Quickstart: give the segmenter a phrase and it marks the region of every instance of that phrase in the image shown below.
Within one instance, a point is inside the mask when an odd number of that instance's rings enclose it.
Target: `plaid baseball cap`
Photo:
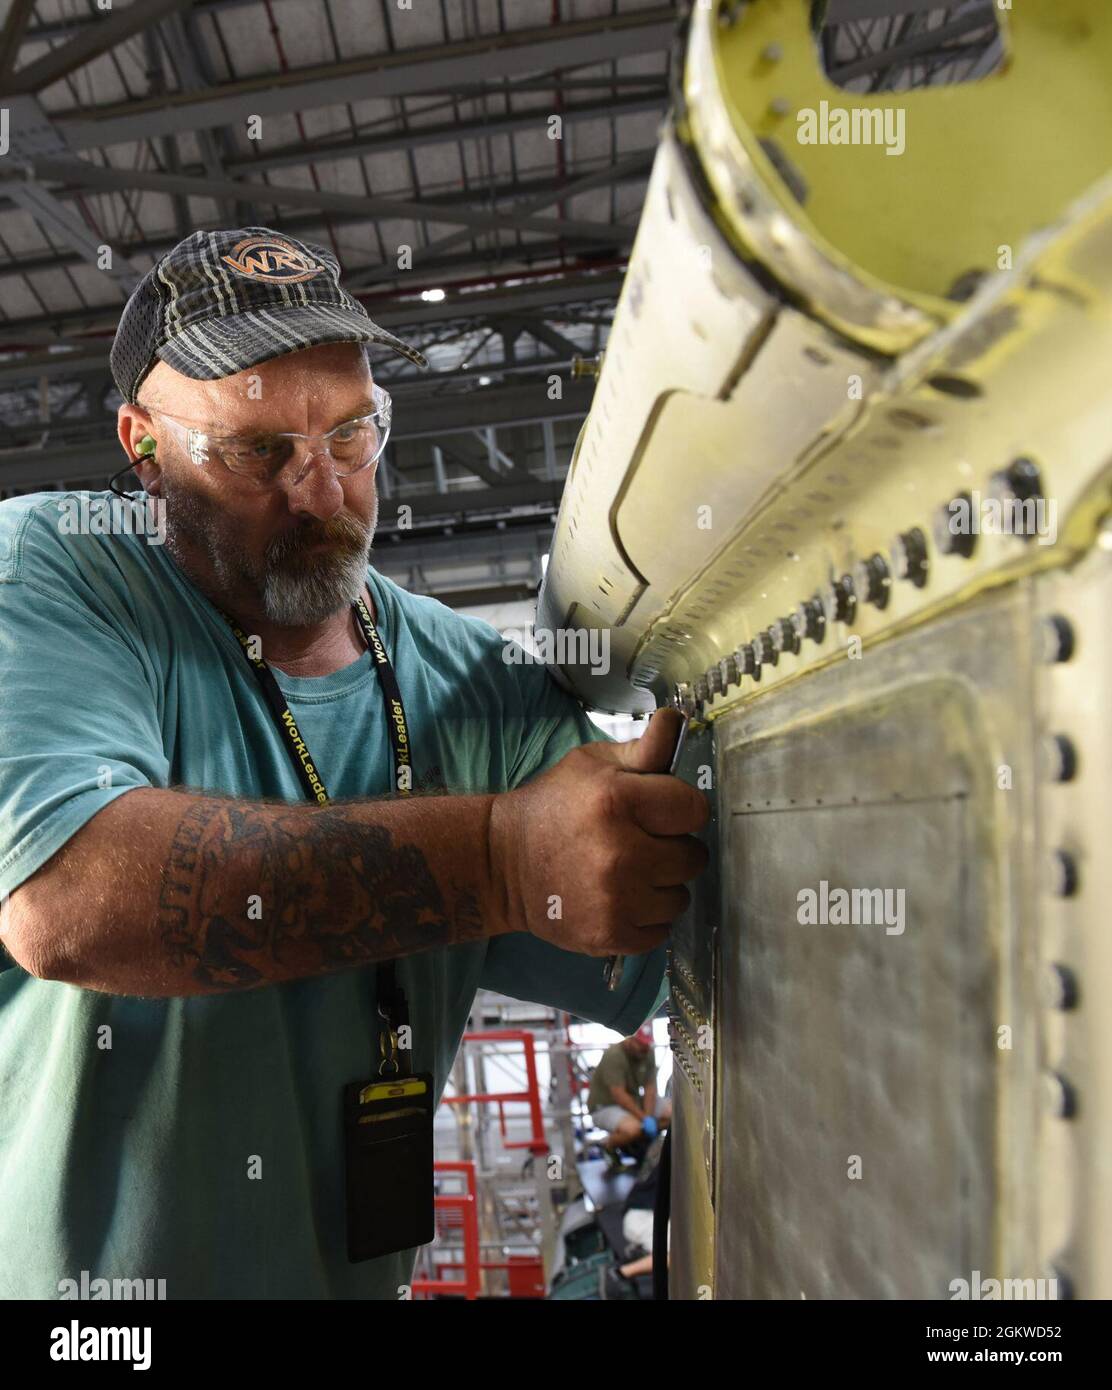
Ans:
[[[370,320],[364,308],[341,287],[339,261],[327,250],[260,226],[195,232],[168,252],[143,278],[124,306],[110,354],[111,373],[124,400],[134,405],[141,382],[159,359],[193,380],[211,380],[229,376],[283,354],[326,343],[351,342],[382,343],[422,368],[428,366],[425,356]]]

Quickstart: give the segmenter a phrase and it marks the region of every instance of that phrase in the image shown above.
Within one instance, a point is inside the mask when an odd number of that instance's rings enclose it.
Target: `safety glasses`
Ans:
[[[311,460],[321,454],[328,457],[337,476],[347,477],[368,467],[382,455],[390,432],[392,399],[384,388],[374,384],[371,394],[376,407],[371,413],[345,421],[324,433],[310,435],[294,432],[256,430],[240,433],[219,433],[213,428],[154,409],[150,414],[165,423],[194,465],[221,468],[259,488],[297,485],[305,475]]]

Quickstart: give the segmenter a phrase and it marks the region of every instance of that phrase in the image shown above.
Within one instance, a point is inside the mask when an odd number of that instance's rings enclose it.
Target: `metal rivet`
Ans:
[[[1044,1093],[1046,1106],[1049,1114],[1055,1118],[1066,1119],[1073,1118],[1077,1111],[1077,1098],[1073,1087],[1060,1073],[1050,1072],[1044,1075]]]
[[[826,626],[826,616],[821,597],[817,595],[799,604],[794,615],[797,631],[802,635],[820,644],[824,639]]]
[[[898,579],[911,582],[915,587],[922,587],[926,584],[928,575],[926,536],[920,528],[915,527],[895,537],[890,547],[893,561],[893,570]]]
[[[1031,459],[1024,457],[1015,460],[1005,469],[992,475],[991,485],[996,495],[1023,501],[1042,496],[1042,486],[1038,469]]]
[[[1077,770],[1077,755],[1072,741],[1065,735],[1058,734],[1045,738],[1041,744],[1040,757],[1044,777],[1050,781],[1061,783],[1073,780]]]
[[[1058,850],[1051,854],[1048,867],[1050,892],[1060,897],[1071,897],[1076,893],[1078,885],[1078,874],[1075,860],[1068,851]]]
[[[1043,620],[1040,626],[1041,650],[1042,660],[1048,664],[1066,662],[1072,657],[1074,649],[1074,636],[1072,626],[1066,618],[1060,615],[1053,615]]]
[[[992,475],[990,482],[990,493],[1004,502],[1017,502],[1021,504],[1031,501],[1037,501],[1042,495],[1042,486],[1038,469],[1029,458],[1019,458],[1003,470]],[[1034,528],[1022,525],[1018,531],[1014,525],[1002,527],[1004,534],[1018,535],[1021,540],[1029,541],[1035,533]],[[1001,514],[1012,522],[1016,520],[1014,512],[1005,511]]]
[[[770,630],[766,630],[756,635],[753,645],[754,651],[759,666],[770,665],[774,666],[778,663],[779,653],[774,644]]]
[[[852,623],[856,613],[856,593],[852,576],[848,573],[832,582],[825,592],[824,597],[827,620],[831,623],[840,622]]]
[[[860,561],[855,567],[853,576],[855,592],[861,602],[869,602],[881,610],[887,606],[891,583],[889,567],[881,555],[875,553],[867,559]]]
[[[686,718],[690,719],[694,712],[695,703],[693,690],[690,684],[686,682],[679,682],[674,686],[673,705],[682,712]]]
[[[740,675],[746,675],[757,676],[759,664],[752,644],[746,644],[736,650],[735,654],[737,661]]]
[[[1057,963],[1053,963],[1048,966],[1044,979],[1044,994],[1048,1007],[1063,1010],[1073,1009],[1077,1004],[1079,992],[1075,975],[1067,966]]]
[[[972,524],[972,496],[970,492],[962,492],[937,509],[933,520],[932,531],[936,547],[940,553],[956,555],[967,559],[971,557],[976,547],[977,537]]]
[[[790,617],[775,620],[769,630],[772,642],[778,652],[789,652],[796,655],[800,649],[800,641],[794,620]]]

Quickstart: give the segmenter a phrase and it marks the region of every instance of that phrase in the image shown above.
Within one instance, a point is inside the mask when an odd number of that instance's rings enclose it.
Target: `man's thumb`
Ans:
[[[669,707],[656,710],[651,717],[648,727],[640,738],[622,744],[623,764],[627,770],[646,773],[667,773],[670,769],[676,743],[684,718],[678,710]]]

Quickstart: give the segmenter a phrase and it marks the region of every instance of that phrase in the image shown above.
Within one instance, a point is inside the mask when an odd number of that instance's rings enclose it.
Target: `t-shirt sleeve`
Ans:
[[[580,1019],[608,1026],[627,1037],[658,1013],[668,995],[664,947],[625,960],[622,982],[618,989],[610,992],[603,979],[604,960],[564,950],[524,932],[496,937],[489,944],[480,981],[481,986],[516,999],[564,1010]]]
[[[604,1104],[614,1103],[613,1088],[618,1087],[629,1090],[627,1068],[622,1056],[610,1047],[603,1055],[594,1071],[594,1078],[598,1084],[598,1091],[605,1097]]]
[[[65,601],[29,579],[0,576],[0,894],[10,893],[39,868],[97,812],[125,791],[144,786],[168,786],[169,768],[158,721],[156,701],[147,670],[127,641],[79,601]]]
[[[610,992],[603,979],[604,960],[565,950],[524,932],[493,938],[489,943],[480,985],[513,998],[562,1009],[582,1019],[606,1025],[628,1036],[658,1011],[667,996],[664,948],[626,959],[620,988]],[[509,785],[516,788],[555,764],[574,748],[588,741],[614,741],[590,720],[581,704],[558,686],[541,665],[514,667],[523,715],[518,753],[510,768]]]
[[[558,763],[569,751],[587,742],[613,741],[608,734],[590,719],[584,708],[576,699],[559,687],[542,666],[522,667],[520,679],[515,683],[522,706],[517,754],[509,769],[509,788],[514,788]]]

